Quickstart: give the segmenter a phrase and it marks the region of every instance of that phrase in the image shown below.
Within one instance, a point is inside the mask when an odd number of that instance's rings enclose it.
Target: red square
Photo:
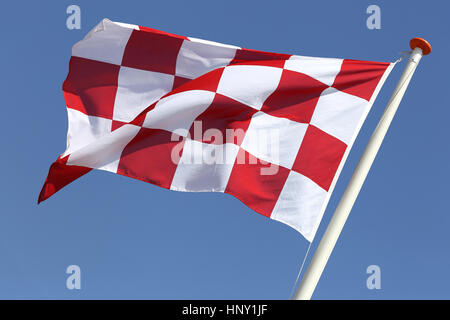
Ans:
[[[331,184],[344,154],[347,146],[344,142],[332,136],[312,125],[309,125],[304,137],[302,144],[298,153],[292,169],[311,179],[321,187],[327,191]]]
[[[192,80],[190,79],[178,76],[175,76],[174,79],[174,81],[172,89],[173,90],[177,88],[190,81]]]
[[[196,118],[190,130],[190,138],[207,143],[219,144],[232,143],[239,145],[241,144],[249,125],[253,114],[258,111],[237,101],[223,95],[216,93],[214,100],[208,108]],[[214,141],[215,135],[220,130],[221,139],[218,141]]]
[[[83,58],[75,57],[71,57],[69,67],[69,73],[63,84],[64,95],[67,106],[92,116],[97,116],[112,119],[115,99],[118,83],[119,66],[111,64]]]
[[[146,32],[160,34],[169,36],[182,39],[188,39],[187,37],[178,35],[155,29],[143,26],[139,26],[139,30]]]
[[[244,150],[240,149],[235,163],[232,170],[225,192],[234,196],[240,200],[246,205],[260,214],[270,217],[276,203],[289,174],[289,170],[283,167],[268,163],[264,164],[260,161],[256,161],[257,159]],[[275,174],[267,175],[263,175],[261,169],[270,167],[271,165]],[[241,160],[246,159],[245,163]]]
[[[169,189],[184,145],[184,138],[173,134],[173,139],[171,139],[173,133],[162,130],[142,128],[135,137],[124,149],[122,153],[118,168],[117,173],[147,182]]]
[[[370,102],[372,95],[382,76],[391,63],[374,62],[353,60],[345,59],[342,64],[341,69],[335,79],[333,87],[337,89],[362,98]]]
[[[286,59],[287,61],[292,55],[267,52],[249,49],[237,49],[234,59],[232,60],[230,64],[247,63],[274,66],[282,68]]]
[[[224,68],[218,68],[189,81],[187,81],[181,85],[177,87],[174,86],[172,91],[164,96],[168,96],[174,94],[191,90],[204,90],[214,92],[216,92],[218,87],[219,82],[223,73]],[[181,81],[177,80],[178,76],[176,76],[174,81]]]
[[[125,49],[121,65],[129,67],[145,70],[175,75],[176,62],[178,53],[184,40],[182,39],[163,34],[133,30]]]
[[[328,86],[319,81],[316,80],[311,77],[301,73],[288,70],[283,70],[283,72],[278,87],[266,100],[261,110],[273,116],[287,118],[291,120],[303,123],[309,123],[314,112],[316,105],[321,94]]]
[[[40,193],[38,200],[38,204],[43,201],[47,199],[55,193],[70,183],[84,175],[92,170],[92,168],[74,165],[66,165],[69,155],[68,155],[63,158],[58,158],[51,166],[47,177]]]
[[[114,131],[119,128],[128,123],[120,121],[114,120],[112,120],[111,127],[111,132]]]

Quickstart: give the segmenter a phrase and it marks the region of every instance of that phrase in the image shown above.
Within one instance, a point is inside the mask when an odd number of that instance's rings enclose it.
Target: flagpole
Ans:
[[[310,300],[312,295],[347,219],[367,175],[401,101],[407,87],[418,64],[423,55],[428,55],[431,51],[431,46],[426,40],[419,38],[415,38],[410,41],[410,46],[413,51],[410,56],[403,72],[377,126],[374,131],[358,163],[350,181],[325,232],[305,273],[294,297],[297,300]]]

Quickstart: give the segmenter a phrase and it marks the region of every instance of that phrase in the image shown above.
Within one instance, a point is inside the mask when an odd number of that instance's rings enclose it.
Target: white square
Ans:
[[[123,27],[107,19],[103,19],[99,24],[88,33],[84,39],[75,44],[72,48],[72,55],[75,56],[109,63],[119,65],[121,64],[125,48],[133,29]]]
[[[238,146],[234,144],[223,144],[219,145],[213,144],[208,144],[189,139],[185,140],[182,155],[177,167],[170,189],[180,191],[188,191],[199,192],[203,191],[224,192],[226,187],[236,158],[239,150]]]
[[[284,69],[299,72],[307,75],[329,86],[333,84],[337,75],[340,71],[343,59],[327,58],[322,58],[299,56],[293,56],[285,62]]]
[[[209,44],[208,42],[195,42],[187,40],[184,40],[177,57],[176,70],[176,75],[186,78],[193,79],[215,69],[228,65],[234,57],[237,49],[228,47]]]
[[[70,155],[67,162],[68,165],[75,165],[109,171],[116,173],[121,156],[123,150],[127,145],[136,135],[141,130],[139,126],[126,124],[111,132],[92,142],[88,145]]]
[[[348,145],[352,140],[354,134],[363,119],[366,115],[370,104],[365,100],[356,96],[345,93],[330,87],[322,92],[315,109],[310,123],[339,139]]]
[[[63,155],[64,156],[82,148],[83,147],[97,140],[111,131],[112,120],[94,116],[89,116],[77,110],[71,108],[67,108],[68,119],[67,148]]]
[[[308,178],[294,171],[291,171],[278,199],[271,215],[271,219],[277,220],[290,226],[302,234],[308,241],[312,241],[317,230],[323,214],[323,208],[327,199],[327,192]]]
[[[139,26],[137,25],[125,23],[114,21],[114,23],[122,27],[126,28],[130,28],[136,30],[140,30]]]
[[[158,101],[154,109],[147,113],[146,117],[142,126],[148,128],[160,129],[173,132],[186,137],[193,122],[200,114],[208,108],[214,99],[215,93],[213,92],[201,90],[192,90],[171,95]]]
[[[242,49],[240,47],[233,45],[225,44],[213,41],[201,39],[193,37],[188,37],[189,40],[193,42],[203,43],[206,44],[223,47],[238,49]]]
[[[281,68],[263,66],[233,65],[225,68],[218,86],[217,92],[250,106],[258,110],[260,110],[264,102],[277,87],[281,78],[282,70]]]
[[[155,102],[165,94],[171,91],[173,84],[174,76],[166,74],[131,68],[122,66],[120,69],[118,79],[118,87],[115,100],[113,116],[113,120],[116,120],[124,122],[130,122],[143,110]]]
[[[275,117],[261,112],[256,112],[252,118],[250,124],[243,141],[241,147],[259,159],[291,169],[295,160],[306,131],[308,124],[301,123],[292,121],[288,119]]]

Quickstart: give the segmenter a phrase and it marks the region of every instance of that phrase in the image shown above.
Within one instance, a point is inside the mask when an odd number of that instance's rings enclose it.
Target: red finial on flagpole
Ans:
[[[431,45],[425,39],[417,37],[410,40],[410,47],[413,51],[416,47],[420,47],[418,48],[422,49],[422,54],[424,55],[428,55],[431,51]]]

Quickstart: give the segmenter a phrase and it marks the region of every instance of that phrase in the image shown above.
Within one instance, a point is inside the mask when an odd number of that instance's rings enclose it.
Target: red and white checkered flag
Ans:
[[[258,213],[287,224],[300,232],[307,240],[312,241],[341,168],[367,114],[393,64],[342,59],[318,58],[263,52],[172,34],[140,26],[117,23],[105,19],[81,41],[74,45],[67,78],[63,85],[69,120],[66,151],[52,164],[38,201],[43,201],[69,183],[93,169],[102,169],[151,183],[171,190],[224,192],[233,195]]]

